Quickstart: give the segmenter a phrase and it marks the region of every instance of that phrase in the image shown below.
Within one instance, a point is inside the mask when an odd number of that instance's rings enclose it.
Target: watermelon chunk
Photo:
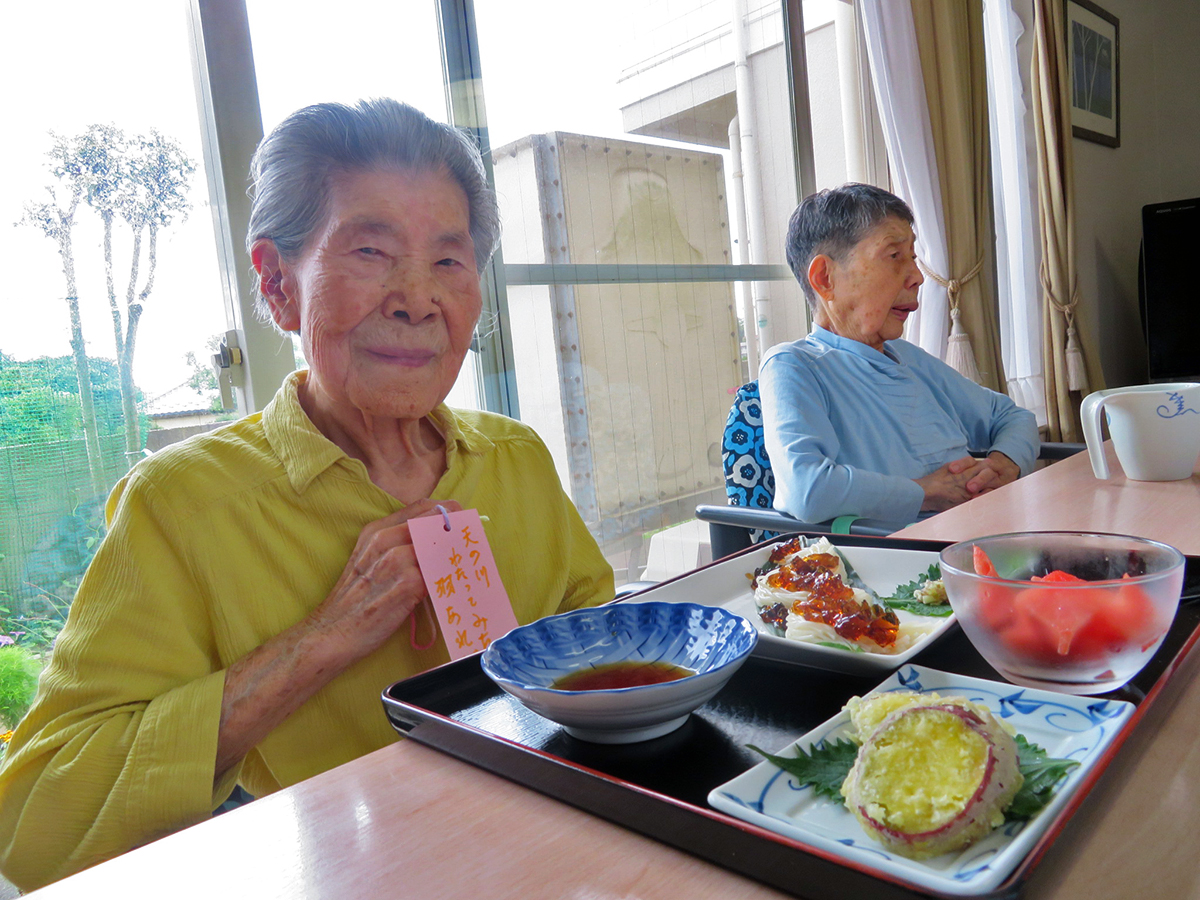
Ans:
[[[1061,570],[1055,570],[1044,576],[1033,575],[1030,580],[1037,583],[1086,583],[1084,579]]]
[[[1088,626],[1103,601],[1103,591],[1063,590],[1050,587],[1034,587],[1022,591],[1014,598],[1013,605],[1018,618],[1024,616],[1044,634],[1045,648],[1060,656],[1068,656],[1079,633]]]
[[[973,561],[976,574],[981,576],[990,577],[998,577],[997,571],[984,550],[976,544],[973,548]]]

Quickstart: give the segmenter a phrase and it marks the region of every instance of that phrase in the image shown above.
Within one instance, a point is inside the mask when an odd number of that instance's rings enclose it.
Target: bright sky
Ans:
[[[15,226],[26,202],[49,199],[45,187],[54,181],[44,165],[51,142],[49,130],[73,136],[95,122],[115,124],[132,134],[154,127],[178,140],[199,163],[199,139],[182,4],[123,0],[121,15],[114,15],[114,6],[72,0],[55,4],[11,4],[6,8],[0,60],[0,83],[5,85],[7,138],[0,147],[6,177],[0,180],[0,227],[7,229],[0,245],[0,266],[5,274],[0,293],[0,350],[20,358],[69,353],[69,328],[62,263],[54,243],[32,227]],[[194,208],[186,223],[160,237],[155,285],[143,318],[135,365],[135,381],[151,396],[181,383],[189,373],[182,357],[187,350],[202,351],[207,337],[225,330],[205,184],[200,174],[191,191]],[[76,275],[89,355],[115,357],[112,320],[108,312],[98,218],[85,208],[77,213],[74,235]],[[129,270],[129,242],[123,241],[116,252],[118,292],[123,296]]]
[[[8,4],[0,44],[0,83],[5,84],[6,139],[0,146],[5,178],[0,180],[1,269],[5,275],[0,291],[0,351],[21,358],[69,353],[69,325],[61,260],[54,243],[30,226],[15,226],[27,202],[47,199],[46,186],[54,182],[45,165],[51,130],[71,136],[98,122],[115,124],[131,134],[155,128],[177,139],[202,166],[194,89],[183,0],[121,0],[113,5],[84,0],[60,0],[53,4]],[[335,4],[314,0],[248,0],[264,120],[267,129],[289,111],[311,102],[388,95],[407,100],[435,117],[445,119],[433,2],[363,1],[348,15]],[[495,146],[532,132],[555,129],[614,134],[621,132],[613,92],[618,71],[611,14],[587,26],[588,41],[564,40],[563,8],[557,0],[522,0],[523,14],[515,21],[510,3],[484,0],[476,5],[482,39],[502,48],[484,55],[490,70],[488,100]],[[137,344],[135,380],[149,397],[166,391],[188,378],[184,355],[190,349],[206,360],[205,341],[226,329],[216,266],[207,189],[202,172],[198,172],[191,193],[194,208],[186,223],[160,235],[157,273]],[[89,355],[115,357],[113,328],[106,297],[99,221],[89,209],[80,209],[74,234],[76,276]],[[115,253],[118,296],[128,282],[129,244],[123,240]],[[576,81],[546,76],[569,69]],[[521,40],[508,39],[519,28]]]

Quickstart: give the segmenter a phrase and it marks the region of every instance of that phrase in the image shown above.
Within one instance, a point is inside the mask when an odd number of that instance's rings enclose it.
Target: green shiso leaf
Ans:
[[[812,747],[808,752],[795,747],[796,757],[786,757],[770,754],[753,745],[746,746],[794,777],[799,784],[813,787],[815,793],[844,805],[841,787],[854,764],[860,746],[841,738]],[[1077,761],[1049,757],[1044,749],[1018,734],[1016,738],[1020,771],[1025,778],[1025,782],[1005,811],[1006,821],[1023,821],[1032,818],[1047,805],[1054,795],[1054,790],[1067,772],[1079,765]]]
[[[884,598],[883,602],[890,608],[908,611],[916,615],[938,617],[947,617],[952,614],[952,609],[946,604],[928,604],[913,600],[914,601],[897,600],[893,598]]]
[[[924,573],[919,574],[917,578],[907,583],[898,586],[892,599],[899,600],[913,600],[916,593],[927,581],[941,579],[940,566],[933,562]]]
[[[812,786],[815,793],[829,798],[839,803],[845,803],[840,790],[854,763],[859,746],[845,739],[837,739],[812,748],[807,754],[802,748],[795,748],[796,757],[785,757],[769,754],[753,745],[748,747],[794,777],[802,785]]]
[[[813,641],[812,644],[831,648],[848,652],[861,653],[866,652],[863,648],[856,645],[850,646],[830,641]]]
[[[1020,769],[1026,780],[1006,810],[1006,819],[1011,820],[1026,820],[1031,818],[1047,805],[1054,795],[1054,789],[1070,770],[1078,766],[1078,761],[1051,757],[1040,746],[1031,743],[1019,733],[1016,737]]]
[[[943,617],[951,616],[952,610],[949,604],[929,604],[916,599],[916,594],[927,582],[939,580],[941,576],[940,566],[934,563],[914,580],[898,586],[893,596],[882,598],[883,603],[894,609],[902,609],[917,615]]]

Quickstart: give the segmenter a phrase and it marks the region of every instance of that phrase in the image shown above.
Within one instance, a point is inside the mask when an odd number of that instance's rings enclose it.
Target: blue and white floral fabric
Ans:
[[[726,487],[730,505],[766,509],[772,509],[775,490],[775,481],[763,438],[763,424],[761,404],[757,381],[753,381],[738,388],[724,431],[722,456]],[[775,538],[777,533],[754,530],[750,534],[754,543]]]

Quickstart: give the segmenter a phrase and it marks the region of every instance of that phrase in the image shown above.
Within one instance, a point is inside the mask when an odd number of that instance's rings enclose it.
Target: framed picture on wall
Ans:
[[[1074,136],[1112,147],[1120,147],[1119,20],[1089,0],[1065,0],[1067,55],[1072,129]]]

